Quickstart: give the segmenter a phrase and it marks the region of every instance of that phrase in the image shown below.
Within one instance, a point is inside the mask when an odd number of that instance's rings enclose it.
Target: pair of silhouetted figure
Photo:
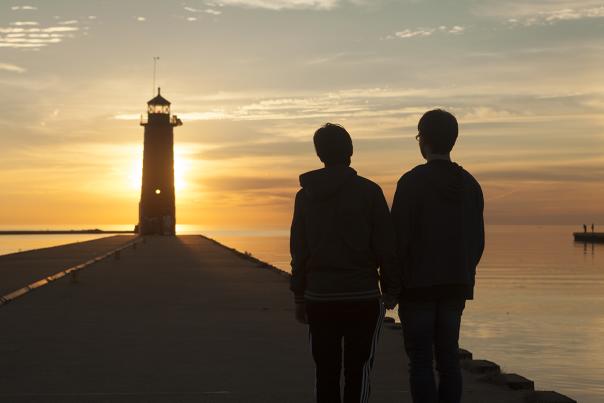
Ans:
[[[296,319],[309,325],[312,353],[316,366],[316,398],[318,403],[341,403],[340,378],[343,356],[344,376],[344,403],[368,402],[370,389],[370,373],[385,311],[398,305],[403,331],[404,346],[409,359],[411,394],[415,403],[461,402],[462,382],[458,356],[458,344],[461,316],[467,299],[472,299],[476,268],[484,248],[483,197],[479,184],[469,173],[449,158],[458,135],[458,125],[454,115],[442,110],[431,110],[419,120],[417,138],[423,157],[428,161],[404,174],[399,180],[390,213],[381,189],[377,184],[360,176],[350,166],[353,149],[351,137],[343,127],[329,123],[315,131],[313,140],[317,154],[326,167],[300,175],[301,190],[296,195],[290,242],[292,261],[291,290],[295,293]],[[434,376],[433,362],[435,358],[439,379],[438,386]]]

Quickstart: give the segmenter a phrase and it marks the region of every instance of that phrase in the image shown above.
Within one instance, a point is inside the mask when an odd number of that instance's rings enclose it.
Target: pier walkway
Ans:
[[[105,259],[83,270],[74,284],[66,277],[34,291],[0,308],[0,402],[190,402],[305,403],[313,401],[314,369],[309,352],[307,330],[293,319],[293,299],[288,290],[287,278],[239,256],[227,249],[200,236],[148,237],[145,243],[122,251],[120,259]],[[402,347],[401,332],[385,326],[377,353],[373,378],[372,402],[409,402],[406,362]],[[465,403],[514,403],[523,401],[524,392],[476,381],[474,375],[465,372]],[[53,260],[27,259],[39,252],[28,252],[0,261],[0,281],[9,270],[18,271],[33,270],[35,265],[58,271],[66,267],[52,266]],[[56,260],[62,255],[65,266],[73,246],[53,247]],[[108,240],[103,238],[89,244],[97,246],[99,254],[106,252]]]
[[[0,296],[12,291],[72,266],[83,262],[122,245],[133,239],[135,235],[130,236],[110,236],[94,240],[73,243],[57,247],[44,248],[0,256]]]

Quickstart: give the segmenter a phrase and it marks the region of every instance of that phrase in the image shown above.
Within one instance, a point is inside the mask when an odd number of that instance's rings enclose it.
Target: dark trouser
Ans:
[[[460,403],[462,393],[462,378],[458,353],[458,345],[461,317],[466,301],[462,299],[443,299],[432,301],[402,301],[399,305],[399,315],[402,324],[405,349],[409,359],[409,368],[411,392],[414,403]],[[433,366],[434,358],[439,378],[439,386],[436,385]]]
[[[370,372],[372,367],[374,353],[381,329],[385,312],[383,305],[377,298],[369,301],[355,302],[307,302],[307,310],[309,323],[312,354],[316,365],[316,397],[318,403],[341,403],[340,378],[342,362],[342,339],[344,351],[344,403],[363,403],[368,402],[370,389]]]

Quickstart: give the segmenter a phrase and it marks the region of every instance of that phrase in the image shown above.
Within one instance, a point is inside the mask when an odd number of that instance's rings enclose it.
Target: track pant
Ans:
[[[465,299],[442,299],[431,301],[400,301],[399,306],[399,315],[402,324],[405,349],[409,359],[410,388],[414,403],[460,403],[462,394],[462,376],[459,362],[458,343],[461,318],[465,305]],[[436,367],[439,377],[439,385],[436,384],[433,365],[436,360]]]
[[[341,403],[340,379],[343,357],[344,371],[344,403],[365,403],[369,401],[370,387],[370,373],[372,368],[374,355],[381,329],[385,312],[382,302],[376,299],[366,301],[306,302],[309,325],[311,348],[316,367],[316,403]]]

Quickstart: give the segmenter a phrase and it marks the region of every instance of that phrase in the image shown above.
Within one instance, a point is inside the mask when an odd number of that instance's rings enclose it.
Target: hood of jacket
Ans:
[[[463,194],[463,168],[454,162],[443,160],[433,160],[428,163],[437,169],[437,174],[430,177],[431,186],[434,186],[443,199],[453,203],[461,201]]]
[[[348,166],[332,166],[312,171],[300,175],[300,184],[309,198],[316,200],[323,200],[328,199],[336,195],[340,190],[344,184],[357,175],[356,171]]]

